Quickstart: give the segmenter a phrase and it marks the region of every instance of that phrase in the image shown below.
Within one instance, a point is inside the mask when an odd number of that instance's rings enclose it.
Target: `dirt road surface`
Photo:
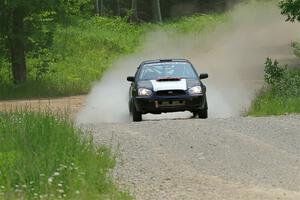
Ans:
[[[279,199],[300,200],[300,116],[291,116],[254,118],[250,117],[240,118],[214,119],[203,120],[195,119],[148,121],[136,123],[111,124],[107,123],[91,125],[97,143],[112,146],[118,157],[117,166],[113,173],[116,180],[119,184],[136,195],[137,199],[210,199],[217,200],[221,199],[232,200],[242,199],[257,200]]]
[[[59,98],[49,99],[26,100],[18,100],[4,101],[0,101],[0,111],[9,110],[23,109],[27,109],[35,111],[42,110],[50,110],[54,112],[62,112],[66,111],[70,114],[72,118],[75,118],[75,116],[78,112],[82,106],[84,106],[86,96],[82,95],[80,96],[75,96]]]
[[[117,156],[117,165],[113,172],[114,179],[123,189],[128,190],[140,200],[154,199],[180,199],[245,200],[272,200],[277,199],[300,200],[300,115],[288,115],[290,116],[254,118],[250,117],[243,117],[220,119],[209,119],[205,120],[195,119],[165,119],[156,120],[148,116],[148,120],[140,123],[101,123],[84,125],[93,131],[96,143],[100,145],[104,144],[112,147]],[[85,96],[78,96],[51,100],[11,101],[0,102],[0,110],[24,107],[35,110],[51,109],[55,111],[70,110],[73,117],[84,104]]]

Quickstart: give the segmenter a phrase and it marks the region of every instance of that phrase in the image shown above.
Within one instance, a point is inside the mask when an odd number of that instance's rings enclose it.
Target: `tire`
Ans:
[[[208,117],[208,107],[207,102],[206,100],[204,108],[198,111],[198,115],[200,119],[207,119]]]
[[[200,119],[207,119],[208,117],[208,112],[207,107],[206,109],[200,110],[198,114],[198,115]]]
[[[136,108],[134,104],[132,102],[131,109],[132,107],[132,111],[131,115],[132,113],[132,118],[133,122],[138,122],[142,121],[142,114],[136,110]]]
[[[196,118],[198,116],[198,112],[194,111],[191,113],[193,114],[192,118]]]

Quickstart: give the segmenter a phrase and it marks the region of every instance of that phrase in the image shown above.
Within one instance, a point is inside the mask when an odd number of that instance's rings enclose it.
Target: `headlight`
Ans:
[[[152,95],[152,91],[148,89],[144,88],[139,88],[138,91],[138,95],[141,96],[151,96]]]
[[[191,88],[188,90],[188,91],[190,95],[202,94],[202,90],[201,86],[196,86]]]

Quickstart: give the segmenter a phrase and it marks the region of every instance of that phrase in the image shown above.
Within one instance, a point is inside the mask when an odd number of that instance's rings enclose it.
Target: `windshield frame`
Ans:
[[[144,67],[151,65],[155,66],[164,65],[171,64],[169,65],[184,64],[188,64],[191,69],[194,75],[192,76],[194,77],[156,77],[159,78],[174,78],[191,79],[197,79],[199,76],[193,65],[188,61],[171,61],[167,62],[161,62],[145,63],[141,64],[138,71],[137,72],[136,76],[136,80],[141,81],[158,80],[156,79],[142,79],[141,77],[141,73],[143,73],[144,69]]]

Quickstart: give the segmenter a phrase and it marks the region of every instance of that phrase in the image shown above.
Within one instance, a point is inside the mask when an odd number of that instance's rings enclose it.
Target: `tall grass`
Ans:
[[[72,123],[68,121],[66,117],[56,117],[50,113],[44,112],[35,113],[24,110],[22,111],[8,112],[0,113],[0,199],[105,199],[131,199],[130,195],[118,191],[107,174],[115,163],[110,152],[107,148],[97,148],[92,144],[92,139],[83,134],[83,132],[73,127]]]
[[[250,109],[249,110],[248,115],[253,116],[259,116],[276,115],[280,115],[294,113],[300,113],[300,97],[292,97],[294,96],[289,97],[283,96],[279,96],[273,93],[269,90],[265,91],[264,91],[256,97],[256,98],[253,102]]]
[[[184,34],[187,33],[198,33],[204,31],[208,32],[212,31],[219,25],[227,21],[228,19],[227,15],[225,14],[212,14],[206,15],[208,14],[198,15],[200,14],[189,17],[184,17],[172,22],[172,21],[163,25],[164,30],[170,30],[175,31],[175,32]]]

